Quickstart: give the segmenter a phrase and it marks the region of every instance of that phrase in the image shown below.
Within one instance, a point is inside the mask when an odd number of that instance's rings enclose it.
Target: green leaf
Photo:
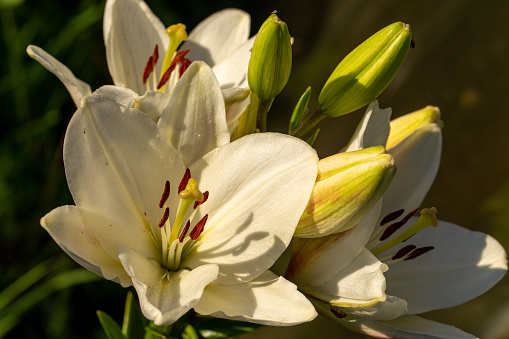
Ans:
[[[188,324],[185,328],[182,334],[182,338],[185,339],[199,339],[203,338],[196,330],[193,326]]]
[[[24,0],[0,0],[0,9],[13,8],[18,6],[24,3]]]
[[[319,128],[317,129],[316,129],[312,136],[307,139],[306,142],[311,146],[313,146],[314,143],[320,130]]]
[[[196,324],[195,323],[195,327],[203,338],[212,339],[224,339],[231,338],[235,336],[254,331],[254,330],[262,325],[245,322],[231,320],[221,319],[207,319]]]
[[[142,338],[145,333],[145,329],[144,329],[148,322],[146,320],[143,316],[139,307],[138,301],[133,296],[133,294],[130,290],[127,295],[126,300],[123,322],[122,329],[122,333],[125,338],[130,339],[135,339]]]
[[[304,116],[307,114],[310,95],[311,91],[311,87],[308,87],[301,97],[300,98],[297,104],[294,109],[290,122],[289,131],[289,133],[292,133],[294,129],[298,126]]]
[[[144,339],[167,339],[167,336],[161,333],[160,332],[160,327],[151,323],[149,325],[145,327],[145,334]]]
[[[106,313],[101,311],[97,311],[97,315],[102,326],[108,338],[109,339],[125,339],[122,333],[120,326]]]

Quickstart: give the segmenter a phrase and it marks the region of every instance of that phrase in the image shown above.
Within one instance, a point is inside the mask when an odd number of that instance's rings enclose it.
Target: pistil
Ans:
[[[170,39],[169,45],[164,59],[162,68],[161,72],[161,76],[159,80],[160,84],[163,77],[166,72],[170,67],[172,63],[173,57],[179,46],[182,42],[187,40],[186,26],[180,23],[173,25],[169,26],[166,31]],[[164,84],[159,90],[163,92],[164,90]]]

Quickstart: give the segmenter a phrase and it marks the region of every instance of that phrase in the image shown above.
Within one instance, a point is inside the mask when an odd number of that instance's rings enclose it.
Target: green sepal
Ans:
[[[133,294],[130,290],[127,294],[125,306],[123,322],[122,327],[122,333],[126,339],[135,339],[142,338],[145,333],[145,327],[148,322],[143,316],[139,307],[138,301],[133,296]]]
[[[309,86],[300,98],[297,104],[294,109],[290,122],[289,129],[289,133],[292,133],[294,129],[298,126],[302,119],[308,112],[308,107],[310,96],[311,91],[311,87]]]
[[[125,338],[122,333],[122,331],[120,327],[113,319],[113,318],[106,313],[98,310],[97,312],[96,312],[103,329],[108,339],[125,339]]]

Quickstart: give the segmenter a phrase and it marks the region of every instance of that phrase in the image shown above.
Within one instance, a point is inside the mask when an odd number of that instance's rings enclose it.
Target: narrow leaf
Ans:
[[[290,121],[289,132],[290,133],[296,128],[301,121],[303,117],[307,114],[310,95],[311,91],[311,87],[310,88],[309,86],[300,98],[296,106],[295,107]]]
[[[97,315],[102,326],[108,338],[109,339],[125,339],[122,333],[120,326],[106,313],[101,311],[97,311]]]

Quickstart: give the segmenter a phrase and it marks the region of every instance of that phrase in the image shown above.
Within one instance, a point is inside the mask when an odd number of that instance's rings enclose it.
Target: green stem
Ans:
[[[322,120],[327,116],[323,115],[319,107],[316,107],[310,114],[306,115],[296,128],[292,131],[291,135],[302,139]]]
[[[272,99],[265,101],[263,101],[259,99],[257,113],[257,129],[261,132],[266,132],[267,114],[270,109],[271,106],[274,99],[273,97]]]

